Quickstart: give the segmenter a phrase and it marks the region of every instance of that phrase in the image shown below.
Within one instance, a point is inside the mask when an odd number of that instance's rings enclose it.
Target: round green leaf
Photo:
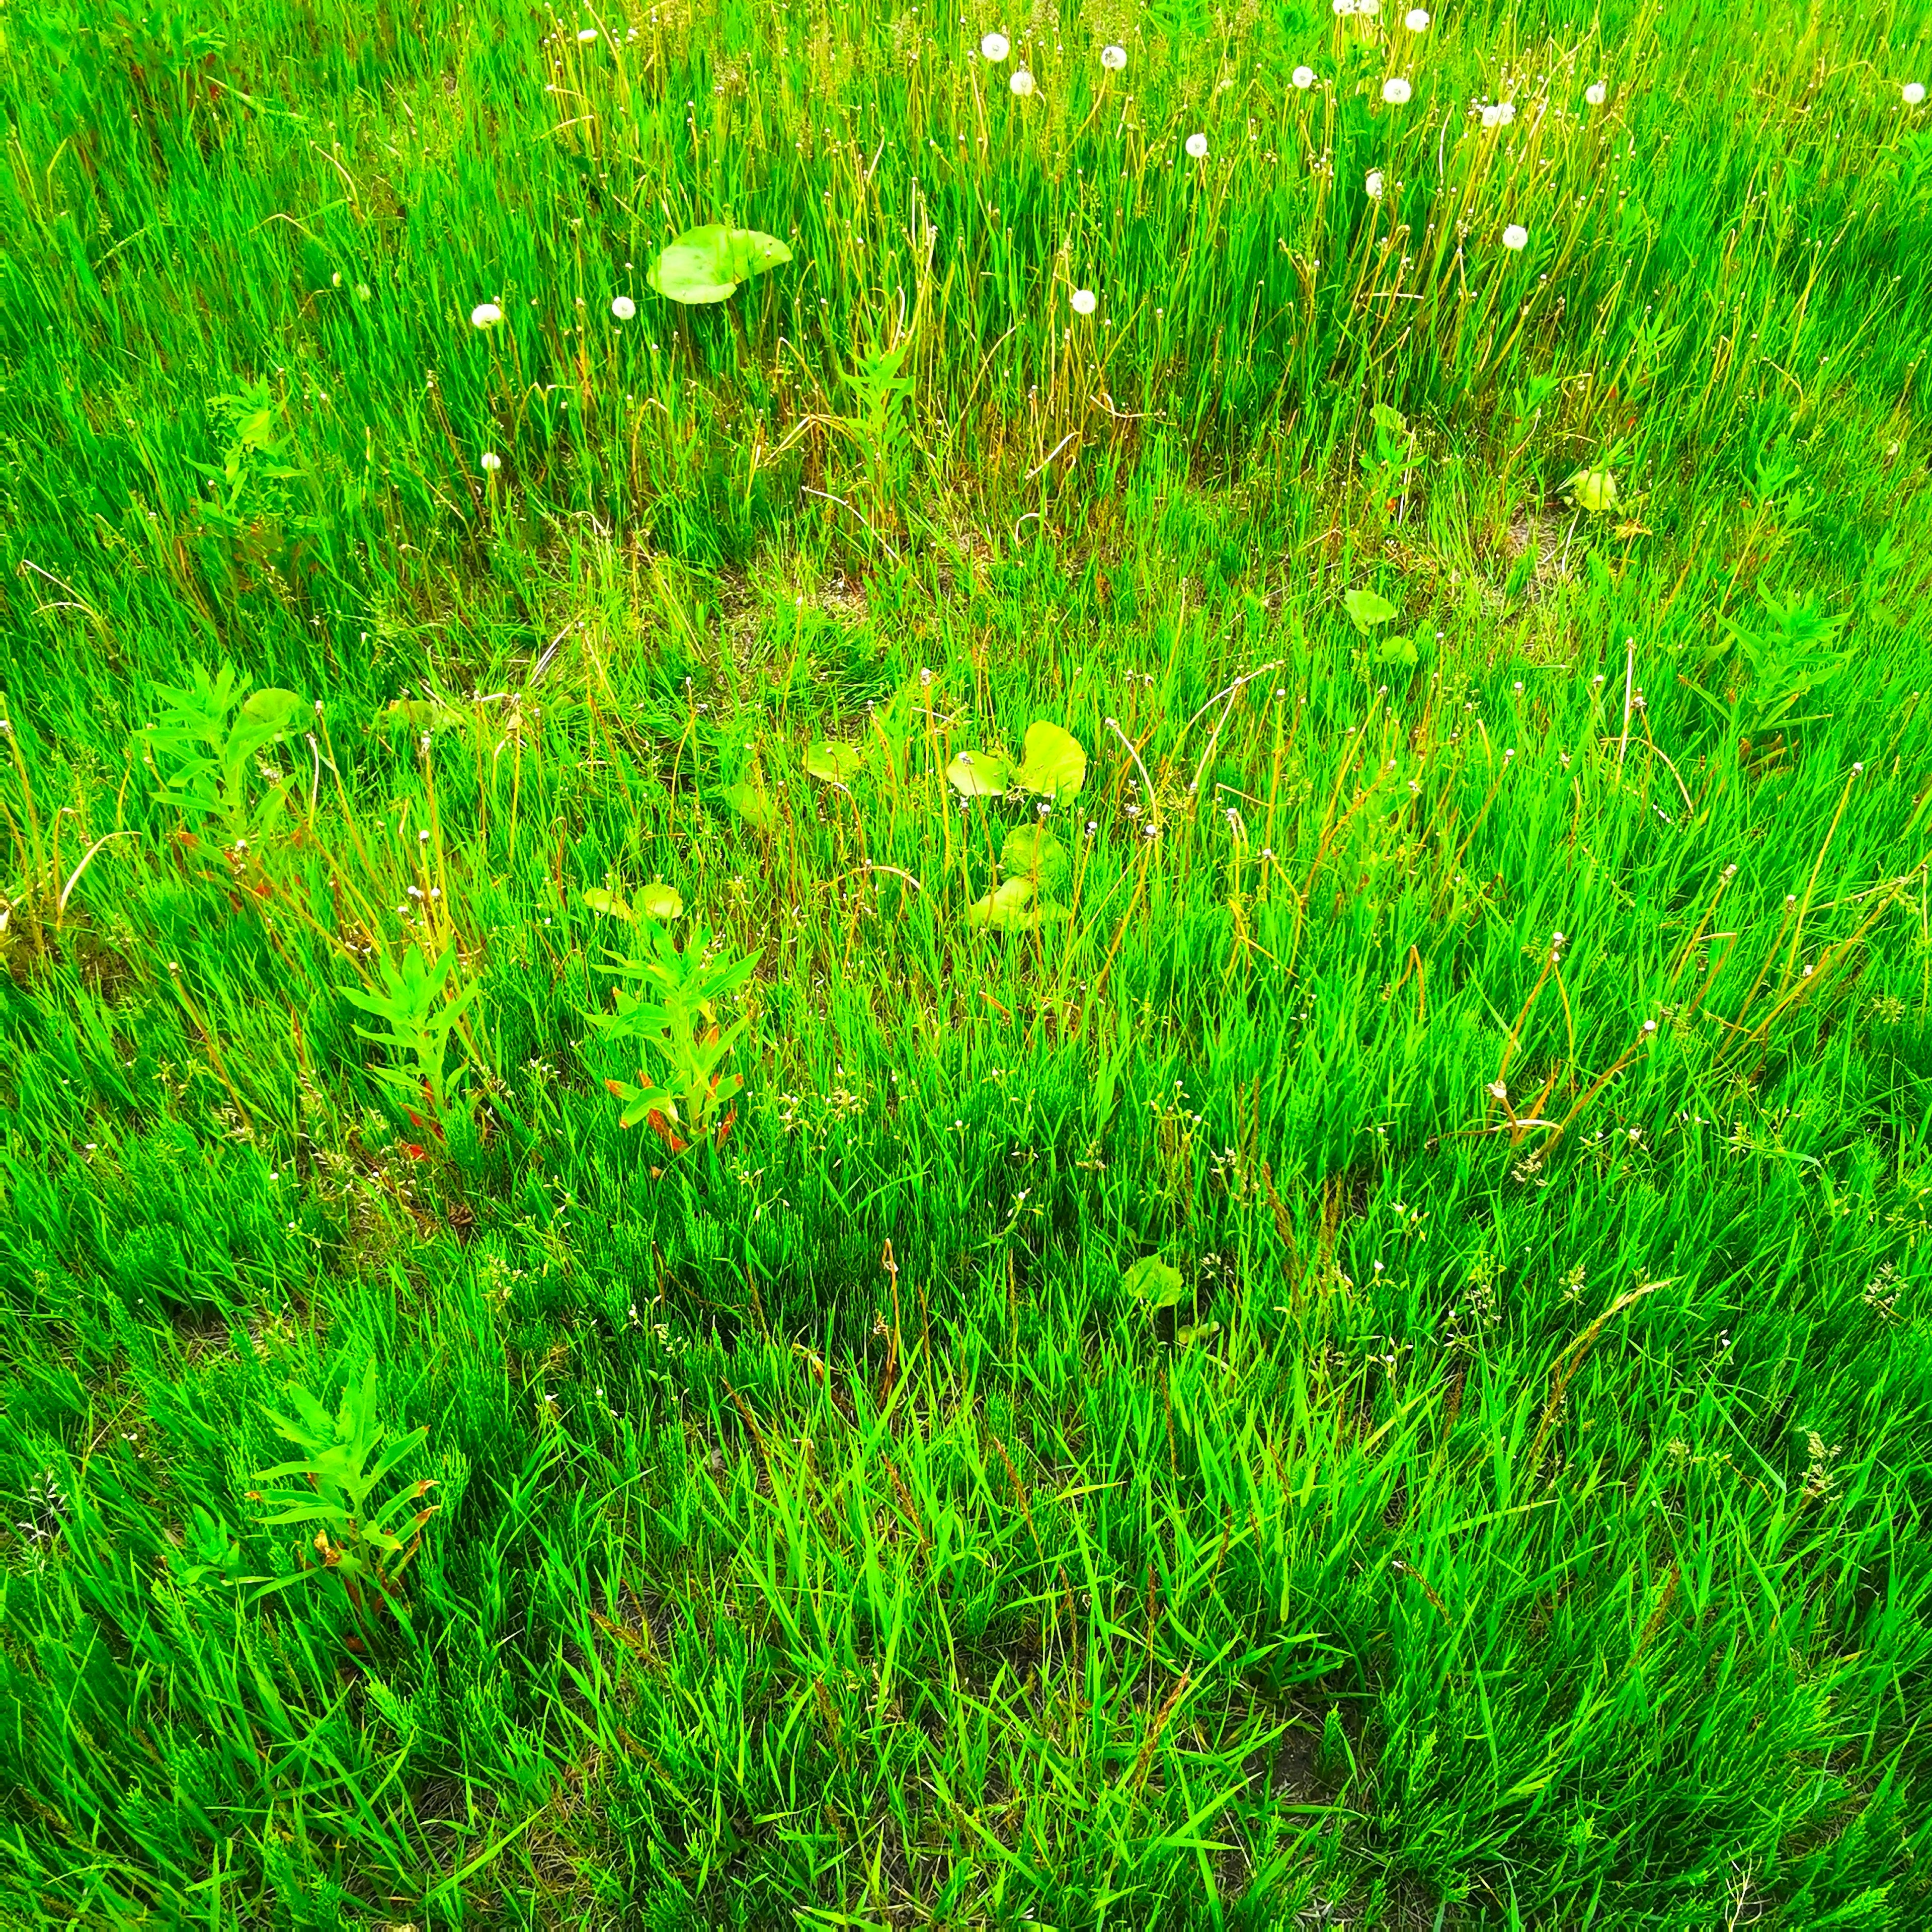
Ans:
[[[1349,590],[1344,596],[1344,606],[1352,622],[1361,631],[1391,620],[1398,614],[1396,606],[1373,591],[1359,587]]]
[[[1579,470],[1568,480],[1564,488],[1579,507],[1590,513],[1603,513],[1615,507],[1618,501],[1617,488],[1612,472],[1606,470]]]
[[[1122,1287],[1150,1311],[1174,1306],[1184,1298],[1187,1291],[1180,1270],[1155,1257],[1145,1257],[1133,1264],[1123,1275]]]
[[[586,888],[580,894],[582,903],[592,912],[629,921],[635,919],[632,909],[620,896],[604,888]]]
[[[968,908],[965,917],[968,926],[1000,931],[1030,930],[1040,923],[1040,908],[1034,904],[1035,890],[1030,880],[1016,877],[1004,880],[994,891],[982,897]]]
[[[1000,862],[1001,872],[1010,878],[1022,878],[1031,882],[1043,896],[1063,890],[1071,876],[1071,862],[1065,847],[1037,824],[1022,824],[1010,830],[1004,842]]]
[[[767,829],[776,822],[777,814],[772,801],[758,786],[748,780],[744,780],[724,789],[722,795],[724,802],[747,824],[758,830]]]
[[[1052,796],[1070,798],[1078,794],[1084,782],[1087,764],[1087,754],[1076,740],[1061,727],[1045,721],[1036,721],[1028,726],[1024,741],[1024,757],[1018,782],[1027,790]]]
[[[826,782],[846,785],[860,770],[863,761],[862,753],[857,746],[849,743],[821,741],[808,748],[804,761],[808,775]]]
[[[714,223],[689,230],[666,246],[652,264],[646,280],[656,292],[687,305],[717,303],[729,298],[742,281],[792,260],[787,244],[762,232],[729,228]]]
[[[966,797],[998,796],[1005,791],[1012,781],[1012,769],[1010,758],[999,752],[962,751],[947,765],[945,776],[955,789]]]
[[[647,886],[638,895],[638,909],[647,916],[661,921],[673,921],[682,915],[685,908],[680,895],[674,888],[658,882]]]

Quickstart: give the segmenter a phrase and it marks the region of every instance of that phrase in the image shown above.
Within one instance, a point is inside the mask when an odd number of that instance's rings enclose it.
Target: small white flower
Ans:
[[[1510,224],[1504,230],[1502,238],[1504,247],[1512,250],[1522,250],[1526,245],[1529,236],[1526,228],[1519,224]]]
[[[482,467],[488,472],[494,473],[501,470],[502,460],[500,455],[493,452],[486,452],[481,456]]]
[[[1378,200],[1382,198],[1384,186],[1384,176],[1380,170],[1372,170],[1367,172],[1365,184],[1366,191],[1371,199]]]
[[[1600,106],[1605,104],[1607,95],[1606,86],[1603,82],[1598,82],[1587,87],[1585,92],[1586,101],[1592,106]]]
[[[1906,105],[1916,107],[1922,104],[1926,98],[1926,88],[1923,83],[1915,81],[1906,84],[1902,91],[1902,98]]]
[[[1024,98],[1030,96],[1035,92],[1035,80],[1030,71],[1022,68],[1016,70],[1010,76],[1010,89],[1016,96]]]
[[[470,320],[473,326],[481,331],[494,327],[502,321],[503,311],[496,304],[484,302],[475,306],[470,312]]]
[[[578,31],[577,38],[580,44],[590,44],[598,38],[598,29],[595,27],[587,27]]]
[[[983,58],[994,64],[1003,63],[1010,52],[1010,43],[1005,34],[992,31],[983,36],[980,44],[980,50]]]
[[[1313,69],[1304,64],[1298,67],[1294,70],[1291,77],[1294,85],[1298,89],[1306,90],[1311,87],[1316,77]]]
[[[1188,136],[1185,142],[1185,151],[1190,158],[1198,160],[1204,158],[1208,152],[1208,142],[1204,134],[1197,132]]]
[[[1430,23],[1430,16],[1425,9],[1415,8],[1408,11],[1405,16],[1405,25],[1412,32],[1420,33],[1426,31]]]
[[[1096,298],[1093,291],[1084,288],[1074,290],[1070,296],[1070,304],[1076,314],[1084,316],[1093,314],[1096,307]]]
[[[1386,104],[1399,106],[1407,104],[1412,99],[1412,85],[1407,80],[1397,76],[1384,80],[1382,91],[1382,98]]]
[[[1116,44],[1110,44],[1102,49],[1100,57],[1101,66],[1108,71],[1118,71],[1124,69],[1126,63],[1126,53],[1124,46]]]
[[[633,319],[637,311],[634,300],[626,295],[619,295],[612,300],[611,313],[618,321],[625,322]]]

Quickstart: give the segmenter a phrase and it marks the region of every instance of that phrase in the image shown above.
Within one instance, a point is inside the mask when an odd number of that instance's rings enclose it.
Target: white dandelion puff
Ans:
[[[471,311],[470,319],[472,326],[479,330],[487,330],[496,326],[502,321],[503,313],[500,307],[495,303],[485,302],[476,305]]]
[[[1587,87],[1585,92],[1586,103],[1592,106],[1600,106],[1604,104],[1607,97],[1606,86],[1603,82],[1598,82]]]
[[[627,296],[620,295],[613,298],[610,306],[610,313],[619,322],[628,322],[634,317],[637,308],[633,299]]]
[[[1112,72],[1122,70],[1126,64],[1126,53],[1124,46],[1117,44],[1110,44],[1102,49],[1100,57],[1101,65],[1104,70]]]
[[[1185,151],[1190,158],[1198,160],[1205,157],[1208,148],[1208,139],[1204,134],[1197,132],[1189,136],[1184,143]]]
[[[1035,91],[1035,80],[1030,71],[1022,68],[1016,69],[1010,77],[1010,89],[1015,96],[1024,98],[1030,96]]]
[[[502,460],[495,452],[484,452],[480,458],[482,468],[487,472],[493,474],[501,470]]]
[[[1923,83],[1915,81],[1906,84],[1902,91],[1902,98],[1906,105],[1916,107],[1922,104],[1926,98],[1926,88]]]
[[[1500,124],[1501,116],[1500,108],[1494,105],[1484,105],[1480,110],[1480,124],[1486,129],[1492,129]]]
[[[985,60],[996,64],[1004,62],[1010,51],[1010,42],[1004,34],[992,31],[983,35],[980,44],[980,50]]]
[[[1404,24],[1410,31],[1418,34],[1425,32],[1430,26],[1431,16],[1426,10],[1415,7],[1406,14]]]
[[[1353,15],[1356,10],[1355,0],[1332,0],[1332,10],[1337,17],[1346,17]]]
[[[1516,115],[1515,104],[1509,100],[1498,104],[1496,110],[1498,124],[1505,127],[1513,122]]]
[[[1084,287],[1073,290],[1070,297],[1070,304],[1075,313],[1083,316],[1090,316],[1094,313],[1097,304],[1096,298],[1093,291]]]
[[[1528,239],[1528,230],[1523,226],[1513,224],[1505,226],[1501,238],[1505,248],[1519,252],[1526,247]]]
[[[1298,89],[1306,90],[1311,87],[1316,77],[1313,69],[1304,64],[1296,67],[1291,76],[1294,86]]]
[[[1379,170],[1370,170],[1366,174],[1365,183],[1366,191],[1371,199],[1380,200],[1384,194],[1384,182],[1383,173]]]
[[[1386,104],[1398,106],[1407,104],[1412,98],[1412,88],[1408,80],[1396,76],[1385,80],[1382,88],[1382,98]]]
[[[595,42],[598,38],[598,29],[595,27],[587,27],[578,31],[577,38],[580,44],[587,44]]]

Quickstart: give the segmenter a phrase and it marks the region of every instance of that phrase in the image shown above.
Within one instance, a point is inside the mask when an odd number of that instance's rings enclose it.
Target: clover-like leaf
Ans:
[[[1023,760],[1017,779],[1026,790],[1050,796],[1070,798],[1078,794],[1084,783],[1088,755],[1077,740],[1061,727],[1046,721],[1036,721],[1028,727],[1023,747]]]
[[[744,280],[791,260],[790,249],[778,238],[758,231],[730,228],[713,223],[688,230],[663,248],[647,272],[647,284],[656,292],[686,305],[713,304],[727,300]]]
[[[1150,1311],[1174,1306],[1186,1297],[1187,1292],[1184,1276],[1178,1268],[1155,1256],[1140,1258],[1124,1272],[1121,1283],[1123,1288]]]
[[[967,798],[997,796],[1003,794],[1012,781],[1012,761],[1003,752],[969,750],[959,752],[946,766],[945,777],[955,789]]]
[[[826,783],[847,785],[862,766],[863,754],[859,746],[847,742],[822,741],[812,746],[806,752],[804,762],[807,774]]]
[[[1388,621],[1397,615],[1397,607],[1372,590],[1356,586],[1346,592],[1342,602],[1348,616],[1358,631],[1364,632],[1373,626]]]

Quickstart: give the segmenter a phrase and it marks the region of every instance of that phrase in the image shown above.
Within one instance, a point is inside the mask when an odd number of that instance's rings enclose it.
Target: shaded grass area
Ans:
[[[511,10],[0,23],[9,118],[0,782],[9,841],[0,1000],[0,1900],[28,1924],[1912,1926],[1924,1916],[1931,1038],[1923,441],[1912,386],[1924,308],[1924,133],[1898,102],[1912,49],[1892,22],[1654,12],[1396,21],[1112,16],[1013,37],[1040,88],[1019,101],[943,19],[659,10],[598,32]],[[667,1072],[596,1024],[655,884],[688,952],[758,963],[721,1011],[740,1089],[707,1135],[624,1126],[606,1084]],[[434,1485],[388,1602],[260,1502],[292,1383],[334,1406],[373,1364],[398,1486]],[[722,208],[790,238],[797,260],[725,310],[674,316],[643,296],[649,250]],[[1041,719],[1086,754],[1077,791],[962,795]],[[369,1037],[412,946],[470,1000],[406,1048]],[[1106,94],[1087,29],[1128,45],[1134,104]],[[852,371],[903,342],[904,396]],[[971,914],[1020,880],[1009,930]]]

